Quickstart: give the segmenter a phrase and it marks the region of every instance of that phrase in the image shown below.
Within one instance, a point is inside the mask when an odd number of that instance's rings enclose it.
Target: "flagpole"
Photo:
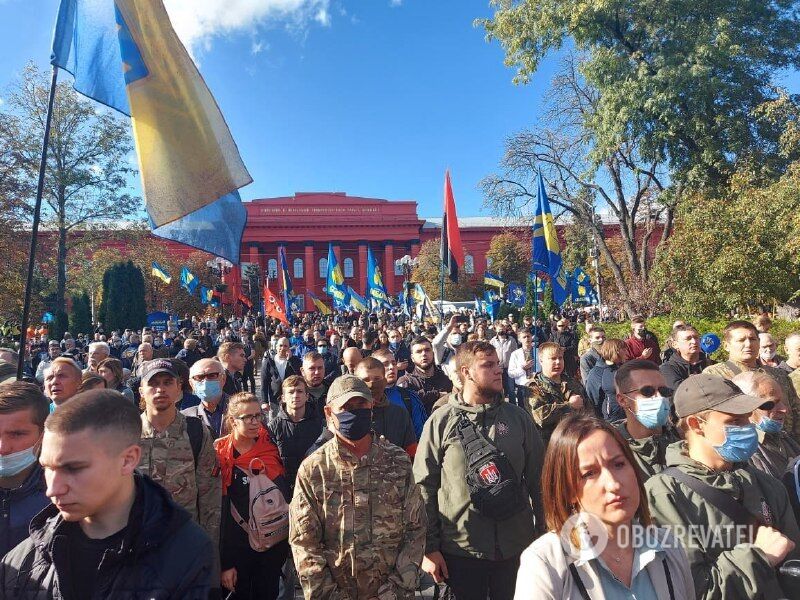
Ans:
[[[33,216],[26,282],[20,336],[20,345],[17,369],[17,380],[22,379],[27,337],[27,330],[30,317],[30,308],[37,243],[43,193],[46,171],[47,158],[52,116],[56,89],[58,68],[53,64],[52,73],[41,153],[37,187],[37,192]]]
[[[538,275],[534,270],[534,284],[533,288],[534,298],[534,304],[533,327],[535,331],[537,326],[536,323],[538,319]],[[532,358],[534,362],[533,371],[536,372],[536,365],[538,349],[538,334],[534,339]]]

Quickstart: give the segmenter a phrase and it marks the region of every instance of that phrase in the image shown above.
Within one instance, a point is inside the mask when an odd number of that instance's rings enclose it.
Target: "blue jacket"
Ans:
[[[407,393],[409,402],[411,407],[411,417],[417,439],[419,440],[427,417],[427,413],[423,404],[416,392],[407,388],[400,388],[396,386],[386,388],[385,393],[389,402],[408,409],[407,405],[402,394]]]
[[[612,422],[623,420],[626,416],[624,410],[617,404],[614,376],[618,366],[606,364],[602,359],[590,370],[585,385],[586,390],[598,416]]]
[[[44,508],[51,504],[45,493],[45,483],[41,466],[37,462],[22,485],[15,489],[0,489],[0,556],[4,555],[29,536],[29,526],[32,518]]]

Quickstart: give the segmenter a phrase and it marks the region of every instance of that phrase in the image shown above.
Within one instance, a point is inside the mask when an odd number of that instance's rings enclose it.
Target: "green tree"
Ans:
[[[74,246],[95,241],[91,233],[94,228],[108,229],[109,225],[136,214],[140,209],[140,200],[126,192],[129,180],[136,172],[129,160],[133,147],[128,124],[111,111],[100,109],[77,94],[69,82],[58,83],[52,121],[42,218],[44,225],[57,233],[55,309],[64,310],[67,287],[67,266]],[[11,151],[21,157],[24,177],[31,183],[37,177],[41,144],[49,91],[50,78],[30,62],[7,98],[7,110],[17,125],[17,136],[3,141],[11,145]],[[81,236],[72,235],[81,230]]]
[[[489,249],[486,255],[487,261],[491,261],[491,267],[486,268],[490,271],[498,275],[507,283],[520,283],[525,282],[530,272],[531,248],[530,239],[520,239],[519,232],[507,232],[496,235],[491,239]]]
[[[70,330],[73,334],[82,333],[91,333],[93,329],[92,325],[90,300],[88,294],[84,292],[81,294],[71,296],[71,309],[69,317],[69,322]]]
[[[668,162],[674,180],[716,182],[732,172],[742,158],[751,158],[755,164],[781,169],[781,157],[775,152],[778,137],[772,124],[761,119],[757,109],[778,97],[781,72],[800,66],[800,43],[797,2],[789,0],[661,0],[491,0],[496,9],[493,19],[481,21],[490,39],[497,39],[506,51],[505,64],[517,67],[516,82],[528,83],[547,54],[571,42],[584,56],[579,69],[590,85],[598,91],[598,106],[583,122],[593,132],[598,160],[631,139],[639,140],[639,151],[645,162]]]
[[[417,256],[418,262],[417,268],[413,271],[411,279],[412,282],[421,284],[424,290],[431,300],[438,300],[440,295],[440,251],[439,240],[433,239],[423,243]],[[445,289],[444,299],[451,301],[463,301],[472,300],[474,296],[474,288],[471,284],[469,275],[461,268],[458,275],[458,283],[453,282],[445,275]]]
[[[103,300],[101,304],[100,315],[105,318],[104,324],[107,330],[124,330],[125,328],[138,329],[144,326],[146,322],[146,308],[144,279],[140,270],[131,261],[115,264],[110,267],[103,279]]]

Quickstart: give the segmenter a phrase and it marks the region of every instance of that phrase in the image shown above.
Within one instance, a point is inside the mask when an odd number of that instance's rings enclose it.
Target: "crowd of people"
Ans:
[[[602,324],[573,311],[542,319],[508,317],[492,322],[467,310],[448,316],[439,327],[392,311],[370,314],[302,315],[290,326],[259,315],[207,320],[189,315],[166,330],[106,331],[103,326],[55,341],[39,334],[23,352],[25,378],[16,382],[17,348],[0,349],[0,595],[4,598],[160,598],[293,599],[299,589],[307,600],[412,599],[421,587],[457,600],[671,598],[800,598],[800,331],[780,340],[771,335],[769,319],[731,321],[722,333],[726,359],[717,363],[701,351],[700,332],[690,324],[676,321],[668,340],[658,340],[643,317],[634,317],[625,339],[608,338]]]

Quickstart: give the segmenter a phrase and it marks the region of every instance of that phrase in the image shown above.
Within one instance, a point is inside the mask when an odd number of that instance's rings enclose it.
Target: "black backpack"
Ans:
[[[456,430],[465,454],[466,462],[466,479],[472,504],[479,513],[488,518],[500,521],[510,518],[531,505],[519,482],[512,466],[505,454],[488,441],[461,410],[459,414]]]

